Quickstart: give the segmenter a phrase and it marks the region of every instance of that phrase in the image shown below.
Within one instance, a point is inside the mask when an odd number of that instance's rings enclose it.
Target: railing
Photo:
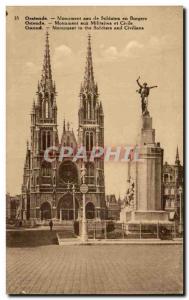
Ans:
[[[142,223],[121,223],[110,221],[88,221],[88,238],[91,239],[168,239],[181,238],[183,235],[183,231],[181,227],[182,224],[168,223],[156,223],[150,224]]]

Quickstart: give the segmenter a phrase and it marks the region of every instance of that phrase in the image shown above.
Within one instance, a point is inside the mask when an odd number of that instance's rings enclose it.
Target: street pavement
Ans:
[[[182,285],[183,281],[182,270],[182,245],[161,245],[86,245],[66,246],[50,245],[34,247],[7,248],[7,293],[12,294],[177,294],[182,293]]]

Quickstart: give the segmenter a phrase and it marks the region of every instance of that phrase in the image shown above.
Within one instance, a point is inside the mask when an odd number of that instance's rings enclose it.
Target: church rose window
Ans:
[[[69,161],[65,161],[63,162],[62,162],[59,168],[59,179],[61,183],[77,183],[78,181],[78,174],[76,165],[73,162]]]

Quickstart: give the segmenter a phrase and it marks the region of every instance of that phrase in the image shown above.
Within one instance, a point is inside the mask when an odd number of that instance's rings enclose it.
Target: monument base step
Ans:
[[[126,212],[126,223],[147,223],[151,224],[160,223],[172,223],[169,219],[169,213],[165,211],[142,211],[136,210],[134,211],[130,211]]]

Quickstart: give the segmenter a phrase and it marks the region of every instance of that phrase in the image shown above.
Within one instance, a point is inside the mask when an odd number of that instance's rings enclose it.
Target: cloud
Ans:
[[[32,62],[26,62],[26,67],[30,68],[34,68],[35,66],[36,65]]]
[[[112,46],[108,47],[108,48],[104,50],[104,54],[105,58],[112,60],[113,59],[117,58],[117,57],[119,54],[117,48],[115,46]]]
[[[173,35],[166,35],[159,37],[155,36],[151,36],[147,42],[143,43],[142,43],[136,40],[132,40],[127,43],[123,48],[119,50],[116,46],[111,46],[107,48],[103,47],[100,47],[101,55],[103,59],[108,60],[112,60],[128,58],[135,58],[143,56],[158,56],[165,52],[172,51],[178,47],[177,43]]]
[[[116,46],[111,46],[105,49],[103,48],[101,48],[102,52],[102,56],[107,60],[114,60],[118,58],[127,57],[129,57],[137,55],[137,51],[143,48],[144,46],[144,45],[135,40],[130,41],[122,50],[120,50],[119,52]]]
[[[124,49],[120,52],[120,56],[123,57],[128,57],[135,56],[133,57],[137,56],[140,51],[140,50],[144,48],[144,44],[142,44],[135,40],[133,40],[129,42]]]
[[[163,35],[162,37],[158,38],[154,36],[153,36],[150,38],[148,47],[149,47],[151,51],[152,51],[156,54],[159,54],[165,52],[170,52],[175,50],[178,49],[181,44],[182,43],[178,43],[177,36],[175,35]]]
[[[67,46],[63,44],[55,48],[54,57],[53,56],[55,62],[56,61],[60,61],[66,57],[68,57],[72,56],[73,53],[72,52],[71,48],[70,48]]]
[[[24,70],[25,70],[30,74],[36,74],[38,72],[39,68],[40,67],[36,67],[38,66],[33,63],[34,62],[29,61],[25,63]]]

